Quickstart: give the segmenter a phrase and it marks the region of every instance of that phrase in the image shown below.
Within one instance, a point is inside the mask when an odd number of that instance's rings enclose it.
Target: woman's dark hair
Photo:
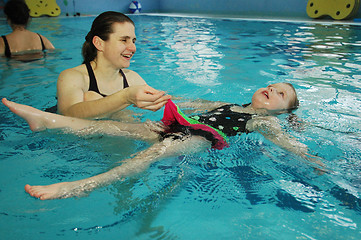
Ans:
[[[109,35],[113,32],[113,23],[122,23],[126,22],[130,23],[134,25],[134,22],[127,16],[119,12],[108,11],[103,13],[102,13],[95,18],[92,24],[91,29],[85,38],[85,41],[82,48],[83,63],[89,62],[95,59],[97,55],[97,50],[92,42],[94,36],[98,36],[105,41],[109,39]]]
[[[10,0],[5,4],[4,9],[4,13],[6,14],[8,21],[9,19],[12,24],[18,25],[22,25],[26,27],[29,21],[30,17],[30,10],[24,0]]]

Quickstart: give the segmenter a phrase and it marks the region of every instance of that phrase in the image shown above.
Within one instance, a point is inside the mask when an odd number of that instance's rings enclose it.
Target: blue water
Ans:
[[[4,106],[0,106],[0,239],[225,239],[361,239],[361,233],[361,45],[361,25],[334,24],[311,22],[273,22],[224,19],[136,15],[132,17],[137,27],[137,51],[130,68],[138,72],[151,86],[188,99],[198,98],[236,103],[247,103],[256,89],[276,82],[287,81],[294,84],[300,99],[300,108],[294,112],[305,123],[298,129],[292,129],[286,122],[286,116],[279,117],[286,130],[309,147],[311,153],[320,156],[331,171],[322,175],[317,174],[303,159],[282,149],[255,133],[234,137],[230,148],[165,159],[139,175],[94,191],[87,196],[62,200],[42,201],[28,196],[23,189],[25,184],[49,184],[61,181],[72,181],[98,174],[115,166],[124,159],[148,146],[143,142],[113,137],[80,137],[55,131],[32,133],[24,121],[16,117]],[[25,63],[0,59],[0,96],[41,109],[52,106],[55,102],[56,80],[61,70],[81,64],[80,48],[94,17],[33,19],[30,29],[48,37],[58,49],[43,60]],[[141,119],[160,120],[162,113],[143,112]],[[1,19],[0,31],[5,33],[11,30]]]

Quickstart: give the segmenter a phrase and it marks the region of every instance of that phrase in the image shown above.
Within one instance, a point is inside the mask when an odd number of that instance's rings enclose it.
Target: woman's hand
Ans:
[[[130,104],[133,104],[139,108],[154,111],[156,111],[163,107],[171,97],[171,96],[166,94],[164,91],[160,91],[153,88],[147,85],[140,85],[138,86],[132,86],[128,88],[127,89],[128,92],[127,99]]]

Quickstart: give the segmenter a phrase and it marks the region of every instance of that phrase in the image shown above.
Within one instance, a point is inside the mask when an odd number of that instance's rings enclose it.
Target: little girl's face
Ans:
[[[256,109],[279,110],[289,109],[296,98],[296,94],[292,87],[287,84],[283,83],[275,83],[277,84],[272,84],[265,88],[258,89],[254,94],[252,98],[252,107]]]

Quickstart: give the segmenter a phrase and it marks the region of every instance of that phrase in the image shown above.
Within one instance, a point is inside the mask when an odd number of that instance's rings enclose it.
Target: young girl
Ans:
[[[307,147],[283,131],[274,114],[295,109],[298,105],[296,93],[292,85],[287,83],[277,83],[255,91],[250,104],[243,106],[218,102],[207,102],[195,101],[178,104],[183,107],[191,107],[196,111],[200,109],[208,111],[202,114],[190,117],[185,116],[173,102],[169,100],[165,107],[162,123],[151,122],[139,123],[125,123],[114,121],[101,120],[97,121],[69,117],[40,111],[34,108],[9,101],[4,98],[2,102],[13,112],[27,121],[32,131],[41,131],[46,129],[65,128],[84,134],[105,134],[132,137],[155,143],[149,148],[138,153],[135,157],[123,161],[121,165],[101,174],[85,179],[72,182],[65,182],[44,186],[34,186],[26,185],[25,189],[29,194],[42,200],[77,196],[83,193],[135,174],[145,170],[148,166],[164,157],[200,151],[209,147],[219,149],[228,146],[227,137],[241,133],[257,131],[276,144],[292,152],[304,157],[311,157],[308,153]],[[315,162],[322,167],[322,162],[310,159]]]

